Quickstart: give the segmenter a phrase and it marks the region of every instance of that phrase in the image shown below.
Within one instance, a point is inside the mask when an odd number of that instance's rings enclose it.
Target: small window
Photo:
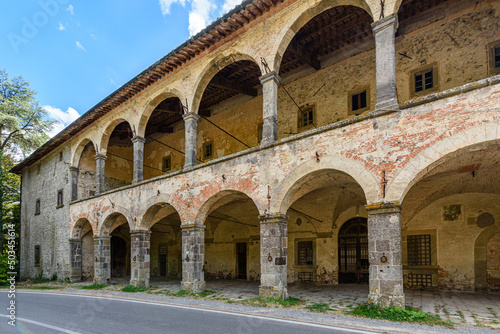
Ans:
[[[298,265],[313,265],[314,260],[313,253],[313,241],[298,241],[297,244],[298,251],[297,254],[298,255],[297,262]]]
[[[263,134],[263,123],[260,123],[257,128],[258,143],[260,144],[262,140]]]
[[[427,234],[423,235],[407,235],[407,248],[408,266],[422,266],[431,265],[431,235]]]
[[[366,90],[363,91],[359,93],[351,95],[352,107],[352,111],[357,111],[357,110],[366,108],[367,104],[367,98],[366,100],[367,93],[366,95]]]
[[[419,92],[433,88],[433,70],[432,68],[418,73],[415,73],[414,77],[415,83],[415,92]]]
[[[204,143],[203,146],[203,159],[209,159],[213,157],[213,143],[211,140],[210,142]]]
[[[165,172],[170,171],[172,167],[171,166],[171,156],[168,156],[163,158],[162,171]]]
[[[305,127],[312,125],[314,126],[314,107],[312,106],[305,106],[307,107],[302,107],[300,111],[299,112],[299,123],[298,127],[300,128]]]
[[[57,208],[59,208],[63,206],[63,190],[59,190],[57,193]]]
[[[63,159],[63,152],[60,152],[59,155],[59,161],[62,161]]]
[[[35,246],[34,259],[34,265],[38,267],[39,266],[40,266],[41,255],[40,252],[40,246],[38,245]]]
[[[494,75],[500,73],[500,40],[494,42],[489,45],[489,62],[490,74]]]
[[[38,199],[36,200],[35,209],[35,215],[39,215],[40,213],[40,199]]]

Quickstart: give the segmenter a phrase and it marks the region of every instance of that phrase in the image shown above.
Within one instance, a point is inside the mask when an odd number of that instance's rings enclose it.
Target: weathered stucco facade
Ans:
[[[382,8],[378,1],[276,0],[254,1],[248,0],[123,87],[134,93],[118,91],[14,169],[22,175],[22,242],[21,267],[23,276],[52,275],[58,268],[61,278],[92,279],[98,283],[129,275],[131,284],[148,286],[152,275],[182,281],[183,288],[193,291],[204,290],[206,279],[241,279],[261,281],[260,295],[287,298],[287,285],[298,281],[319,284],[370,283],[369,301],[383,305],[404,306],[403,287],[494,291],[500,288],[499,196],[500,148],[500,66],[495,58],[500,39],[500,1],[386,1]],[[121,93],[124,102],[106,105]],[[57,203],[57,192],[61,190],[63,201]],[[147,74],[156,80],[141,82]],[[36,201],[40,199],[40,213],[36,213]]]

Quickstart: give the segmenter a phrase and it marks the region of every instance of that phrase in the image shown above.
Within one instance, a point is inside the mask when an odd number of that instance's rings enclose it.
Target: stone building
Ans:
[[[287,284],[298,282],[322,284],[369,283],[369,300],[384,305],[404,305],[403,287],[475,291],[500,289],[500,113],[500,1],[462,0],[247,0],[111,94],[13,169],[22,176],[21,273],[23,277],[58,273],[75,281],[86,279],[99,283],[130,275],[131,284],[149,286],[151,276],[181,281],[184,290],[201,291],[209,279],[236,279],[260,281],[260,296],[287,297]]]

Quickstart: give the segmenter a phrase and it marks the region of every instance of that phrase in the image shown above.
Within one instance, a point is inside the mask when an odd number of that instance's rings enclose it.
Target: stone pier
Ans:
[[[109,283],[110,279],[111,267],[111,245],[109,236],[102,237],[94,237],[94,275],[94,284],[105,284]]]
[[[181,289],[194,293],[204,292],[206,284],[204,278],[204,261],[205,247],[204,242],[205,226],[201,225],[191,224],[189,225],[181,225],[182,233],[182,276]]]
[[[151,231],[131,231],[131,277],[130,284],[139,287],[149,287],[150,283],[150,239]]]

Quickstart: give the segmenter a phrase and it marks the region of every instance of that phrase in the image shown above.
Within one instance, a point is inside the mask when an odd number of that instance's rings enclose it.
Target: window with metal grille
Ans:
[[[415,73],[414,77],[415,81],[415,92],[420,92],[429,89],[433,88],[434,84],[433,83],[433,69],[431,68],[421,72]]]
[[[39,266],[40,264],[40,260],[41,256],[40,251],[40,246],[38,245],[35,246],[34,260],[34,264],[35,266]]]
[[[309,107],[302,107],[299,113],[299,128],[304,127],[309,125],[313,125],[314,119],[314,107],[313,106]]]
[[[40,213],[41,204],[40,203],[40,199],[38,199],[36,200],[35,209],[35,215],[39,215]]]
[[[302,282],[308,282],[306,283],[312,282],[313,278],[313,273],[309,272],[299,272],[298,275],[298,280]]]
[[[411,288],[417,288],[432,287],[432,275],[430,274],[409,274],[408,277],[408,286]]]
[[[162,170],[163,172],[170,171],[171,169],[171,157],[169,156],[163,158],[163,163]]]
[[[500,46],[494,48],[494,67],[496,68],[500,68]]]
[[[431,236],[428,234],[424,235],[411,235],[407,236],[407,248],[408,266],[420,266],[431,265]]]
[[[212,141],[203,144],[203,158],[205,159],[212,158],[213,156],[213,143]]]
[[[314,260],[313,257],[313,242],[311,241],[300,241],[297,243],[298,253],[298,265],[313,265]]]
[[[365,89],[364,91],[354,94],[351,95],[351,101],[352,111],[363,109],[367,107],[367,93]]]

